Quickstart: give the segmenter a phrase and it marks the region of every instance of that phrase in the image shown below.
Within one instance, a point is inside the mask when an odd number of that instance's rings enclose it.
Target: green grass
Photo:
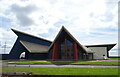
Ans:
[[[120,63],[119,63],[116,61],[103,61],[99,62],[101,61],[95,62],[57,62],[43,61],[12,61],[15,63],[21,63],[26,64],[24,63],[31,64],[69,64],[82,65],[82,64],[85,65],[83,64],[87,65],[85,64],[96,65],[120,65]]]
[[[101,65],[119,65],[117,61],[107,61],[109,62],[105,61],[101,61],[103,62],[81,62],[71,63],[74,64],[88,64]]]
[[[116,60],[120,60],[120,58],[109,58],[107,59]]]
[[[53,64],[51,62],[45,61],[15,61],[15,63],[28,63],[31,64],[29,63],[36,64]]]
[[[118,68],[53,68],[41,67],[37,68],[39,67],[33,67],[29,68],[25,67],[13,67],[15,68],[8,67],[10,68],[5,68],[4,67],[3,72],[32,72],[33,74],[40,75],[118,75]]]

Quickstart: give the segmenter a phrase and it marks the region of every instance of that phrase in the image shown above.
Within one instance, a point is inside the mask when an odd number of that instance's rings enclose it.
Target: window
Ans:
[[[67,39],[64,39],[66,40],[61,43],[60,44],[60,51],[61,53],[59,55],[60,59],[73,59],[73,43]]]

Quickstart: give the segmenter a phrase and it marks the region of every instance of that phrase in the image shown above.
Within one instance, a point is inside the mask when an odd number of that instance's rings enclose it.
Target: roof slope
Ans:
[[[94,53],[94,51],[89,48],[88,48],[85,46],[82,47],[86,50],[87,53]]]
[[[49,46],[42,45],[29,42],[25,41],[20,41],[21,44],[31,53],[47,53],[48,51]]]
[[[90,52],[90,50],[89,50],[90,49],[82,45],[77,41],[63,25],[61,29],[50,46],[50,47],[48,51],[51,49],[54,43],[60,35],[61,32],[64,30],[73,40],[76,41],[77,44],[78,44],[78,46],[80,46],[84,51],[87,52],[87,53]],[[92,51],[91,51],[92,54]],[[88,50],[89,50],[89,51]]]
[[[111,50],[116,44],[117,43],[113,44],[106,44],[94,45],[84,45],[87,47],[107,47],[107,51]]]
[[[22,34],[26,35],[40,39],[47,41],[52,43],[52,41],[46,39],[36,36],[30,34],[20,31],[14,29],[10,29],[18,36],[20,35],[18,34]]]

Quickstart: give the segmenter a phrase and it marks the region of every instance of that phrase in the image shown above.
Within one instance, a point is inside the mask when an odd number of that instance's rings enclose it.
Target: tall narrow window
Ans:
[[[60,49],[61,55],[61,59],[65,60],[69,60],[73,59],[73,43],[70,41],[66,39],[65,38],[64,42],[61,42]]]

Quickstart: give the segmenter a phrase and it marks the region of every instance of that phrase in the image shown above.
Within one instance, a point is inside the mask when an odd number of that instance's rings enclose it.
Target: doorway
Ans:
[[[22,52],[20,55],[19,59],[25,59],[25,52]]]

